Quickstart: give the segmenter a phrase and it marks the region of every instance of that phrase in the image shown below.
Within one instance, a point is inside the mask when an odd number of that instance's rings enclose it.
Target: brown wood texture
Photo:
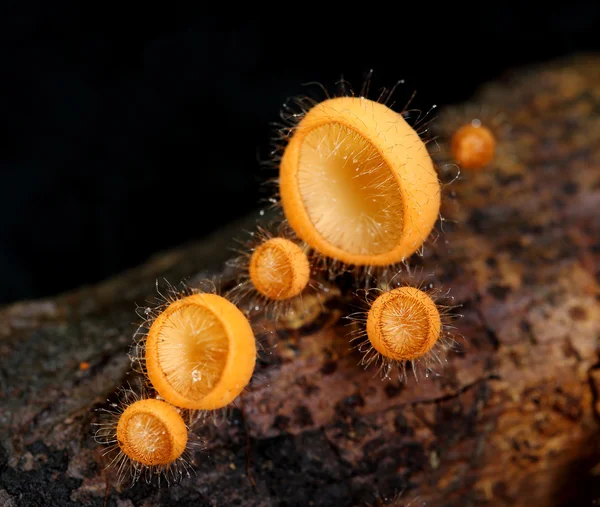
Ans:
[[[297,329],[278,329],[264,321],[255,323],[265,347],[250,388],[222,426],[200,427],[197,432],[207,439],[207,449],[195,453],[195,475],[170,488],[140,483],[130,489],[118,485],[92,436],[98,408],[134,375],[127,355],[136,323],[135,306],[155,296],[154,282],[164,278],[174,284],[185,278],[190,285],[221,270],[232,237],[242,237],[242,224],[235,224],[204,243],[157,256],[143,266],[104,283],[46,300],[19,303],[0,310],[0,505],[40,505],[216,505],[444,505],[592,505],[600,501],[600,364],[598,356],[600,331],[600,57],[584,56],[532,69],[521,69],[484,88],[474,101],[503,112],[506,129],[499,140],[499,154],[494,166],[478,174],[466,174],[444,190],[444,232],[410,263],[437,287],[450,288],[463,316],[455,322],[461,335],[438,377],[385,381],[358,365],[360,353],[349,348],[346,322],[338,317],[349,311],[348,295],[330,299],[325,310]],[[439,140],[443,155],[448,139]]]

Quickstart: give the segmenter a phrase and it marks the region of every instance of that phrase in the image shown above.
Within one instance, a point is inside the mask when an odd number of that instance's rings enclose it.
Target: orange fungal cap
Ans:
[[[367,320],[367,336],[373,347],[383,356],[393,360],[402,361],[413,360],[423,356],[432,349],[440,336],[442,324],[437,306],[428,294],[414,287],[400,287],[381,294],[373,303],[368,313]]]
[[[282,300],[292,298],[300,294],[308,284],[310,277],[310,266],[306,255],[300,247],[292,241],[284,238],[270,238],[255,249],[250,259],[249,272],[250,278],[256,290],[269,299],[274,300]]]
[[[164,399],[176,406],[191,409],[213,410],[226,406],[240,394],[252,377],[256,359],[256,343],[250,323],[239,309],[228,300],[215,294],[202,293],[185,297],[170,304],[154,321],[148,333],[146,344],[146,364],[148,376],[153,386]]]
[[[483,125],[470,123],[461,127],[452,135],[451,144],[451,152],[454,159],[460,166],[466,169],[476,170],[482,168],[491,162],[495,155],[496,141],[491,131]]]
[[[438,217],[440,204],[440,185],[431,159],[423,141],[402,116],[385,105],[360,97],[340,97],[323,101],[309,110],[299,124],[284,151],[280,167],[280,190],[282,206],[289,223],[299,237],[320,253],[348,264],[382,266],[400,262],[418,250],[429,235]]]
[[[125,454],[131,459],[148,466],[169,464],[179,458],[186,448],[188,435],[186,426],[182,418],[175,408],[163,401],[152,399],[146,399],[137,401],[128,406],[119,418],[116,431],[118,445]]]

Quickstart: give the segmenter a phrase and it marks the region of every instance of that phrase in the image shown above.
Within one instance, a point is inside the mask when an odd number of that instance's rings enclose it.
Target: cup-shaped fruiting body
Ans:
[[[417,369],[421,365],[425,366],[425,376],[435,369],[434,364],[443,365],[444,359],[440,352],[451,348],[454,341],[454,328],[448,323],[451,319],[450,312],[453,307],[440,304],[440,299],[453,299],[430,286],[427,290],[406,285],[398,286],[394,281],[385,283],[378,288],[366,290],[366,310],[347,316],[355,325],[351,333],[352,341],[357,343],[356,348],[363,354],[360,364],[368,367],[374,363],[378,365],[382,378],[389,378],[392,370],[396,368],[399,380],[406,380],[406,368],[409,364],[418,379]]]
[[[119,418],[116,433],[118,444],[121,449],[129,458],[147,466],[166,465],[178,459],[183,453],[186,448],[188,436],[186,426],[182,418],[175,408],[165,402],[154,399],[147,399],[134,402],[126,408]]]
[[[451,142],[451,153],[454,160],[463,168],[469,170],[478,170],[483,168],[489,164],[493,159],[496,151],[496,141],[494,136],[490,129],[478,122],[472,122],[461,127],[452,135]]]
[[[253,331],[247,319],[235,305],[223,297],[208,293],[189,295],[173,302],[154,320],[147,335],[145,356],[147,375],[154,388],[168,402],[178,407],[193,409],[214,410],[228,405],[241,393],[252,377],[256,359],[256,345]]]
[[[249,266],[249,274],[251,282],[258,292],[268,299],[276,301],[285,300],[298,296],[308,285],[310,278],[310,265],[306,254],[301,247],[289,239],[276,237],[268,239],[257,247],[251,255]]]
[[[142,387],[141,393],[130,388],[120,390],[117,402],[108,400],[106,405],[97,409],[100,419],[92,424],[97,427],[94,436],[95,440],[103,446],[102,455],[109,458],[106,468],[115,470],[119,483],[124,483],[128,475],[132,486],[143,476],[147,483],[156,482],[160,485],[163,480],[169,484],[179,482],[185,475],[189,476],[193,470],[194,451],[203,448],[203,443],[195,434],[191,433],[184,420],[186,413],[161,400],[150,398]]]
[[[367,322],[367,335],[371,344],[382,356],[395,361],[405,361],[414,360],[424,356],[433,348],[440,336],[442,324],[439,311],[435,303],[427,293],[413,287],[400,287],[383,293],[374,301],[368,313]]]
[[[296,237],[285,221],[278,224],[271,224],[269,228],[260,227],[250,233],[250,238],[242,243],[242,248],[238,250],[239,255],[227,263],[235,271],[237,282],[225,295],[249,316],[253,318],[261,314],[284,327],[295,327],[307,314],[313,314],[323,307],[323,303],[332,297],[334,290],[318,277],[319,271],[313,264],[315,258],[310,248]]]
[[[437,219],[440,205],[440,186],[432,161],[424,144],[417,133],[402,116],[385,105],[360,97],[338,97],[321,102],[309,110],[297,126],[284,151],[280,166],[280,191],[283,210],[290,225],[300,238],[321,254],[350,265],[367,266],[384,266],[402,261],[420,248],[429,235]]]

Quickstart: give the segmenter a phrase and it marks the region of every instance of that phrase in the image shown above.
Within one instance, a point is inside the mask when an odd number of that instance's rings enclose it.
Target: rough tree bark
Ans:
[[[401,492],[396,505],[577,505],[590,505],[600,501],[600,363],[598,359],[600,324],[599,287],[600,217],[600,59],[590,56],[517,72],[483,89],[478,101],[502,109],[512,130],[502,142],[513,153],[491,170],[456,181],[443,210],[449,221],[441,237],[414,261],[439,286],[451,288],[464,317],[455,323],[463,336],[440,376],[405,383],[385,382],[357,365],[358,353],[349,349],[345,326],[337,318],[345,309],[342,301],[330,300],[328,309],[310,324],[295,330],[274,330],[264,336],[279,344],[261,359],[250,391],[233,412],[229,424],[205,430],[209,449],[196,455],[196,475],[173,487],[160,489],[141,483],[130,489],[118,487],[92,437],[95,410],[130,378],[128,352],[135,326],[134,305],[153,296],[155,279],[195,281],[220,270],[232,237],[241,235],[239,223],[209,241],[162,255],[120,277],[52,299],[17,303],[0,311],[0,505],[26,505],[377,505]]]

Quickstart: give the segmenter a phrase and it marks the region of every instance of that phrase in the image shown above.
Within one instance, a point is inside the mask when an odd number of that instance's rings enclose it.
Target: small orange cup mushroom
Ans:
[[[244,389],[252,377],[256,359],[256,345],[253,331],[247,319],[235,305],[223,297],[208,293],[189,295],[171,303],[152,323],[146,339],[146,370],[151,383],[161,396],[170,403],[180,408],[213,410],[224,407],[233,401]]]
[[[129,458],[147,466],[160,465],[166,465],[178,459],[183,453],[186,448],[188,438],[186,425],[177,410],[170,405],[162,401],[154,399],[146,399],[134,402],[125,409],[119,418],[116,433],[118,444],[121,449]]]
[[[406,285],[393,288],[371,289],[366,292],[367,311],[353,314],[347,317],[361,325],[352,331],[352,341],[357,341],[357,349],[363,354],[360,364],[368,367],[374,363],[378,365],[382,378],[389,378],[392,371],[396,367],[399,380],[406,380],[406,366],[410,364],[416,379],[419,365],[424,365],[426,377],[434,368],[434,364],[443,365],[443,356],[438,352],[451,349],[454,342],[452,328],[449,324],[451,307],[439,304],[434,294],[441,293],[436,289],[431,288],[427,290]]]
[[[436,305],[427,293],[413,287],[400,287],[381,294],[373,303],[369,311],[367,321],[367,336],[373,347],[383,356],[392,360],[401,361],[413,360],[422,357],[432,349],[440,336],[442,326],[439,312]]]
[[[403,261],[419,249],[429,235],[438,217],[440,204],[440,185],[429,153],[416,131],[397,113],[383,104],[360,97],[338,97],[321,102],[309,110],[297,126],[284,151],[280,166],[280,191],[283,210],[290,226],[302,240],[323,255],[350,265],[365,266],[384,266]]]
[[[240,255],[227,263],[237,272],[237,284],[225,295],[249,316],[261,313],[271,320],[277,321],[284,326],[297,321],[296,317],[306,314],[311,306],[311,302],[324,301],[330,293],[330,287],[317,276],[320,270],[313,265],[314,259],[309,246],[297,239],[285,221],[277,225],[277,230],[273,231],[259,227],[250,234],[251,238],[243,244],[243,248],[238,251]]]
[[[289,299],[299,295],[308,285],[310,278],[310,266],[307,256],[300,246],[288,239],[276,237],[267,240],[258,246],[253,252],[250,258],[249,269],[250,280],[258,292],[268,299],[277,301]]]
[[[163,480],[168,484],[179,482],[185,475],[189,476],[193,465],[195,451],[204,448],[204,442],[189,431],[180,410],[164,401],[148,397],[144,389],[139,393],[130,388],[123,389],[118,403],[110,402],[108,406],[96,409],[100,414],[100,421],[92,424],[98,427],[94,435],[95,440],[105,447],[101,454],[110,458],[106,468],[115,468],[119,483],[123,484],[128,476],[132,486],[142,477],[149,483],[156,482],[159,486]]]

